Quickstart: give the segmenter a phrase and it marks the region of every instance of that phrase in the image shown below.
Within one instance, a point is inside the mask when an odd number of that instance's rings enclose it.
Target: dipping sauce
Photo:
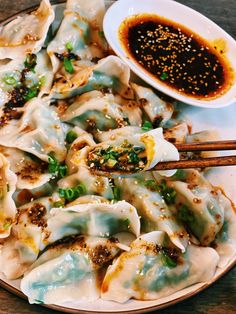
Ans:
[[[160,82],[176,90],[182,94],[200,99],[209,99],[216,98],[226,92],[232,84],[233,78],[233,72],[228,61],[224,55],[224,51],[219,49],[184,26],[160,16],[149,14],[139,14],[127,18],[121,25],[119,29],[119,38],[123,47],[128,55],[130,57],[147,72]]]

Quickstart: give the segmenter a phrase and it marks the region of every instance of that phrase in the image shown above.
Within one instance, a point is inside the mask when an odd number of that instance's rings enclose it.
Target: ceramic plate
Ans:
[[[121,304],[108,301],[99,300],[92,302],[65,303],[58,305],[49,305],[45,307],[68,313],[112,313],[142,313],[164,308],[186,299],[196,294],[209,286],[233,267],[236,263],[236,256],[230,256],[230,262],[223,268],[217,268],[216,274],[210,282],[200,283],[184,289],[167,297],[152,301],[141,301],[131,300],[125,304]],[[236,104],[234,105],[220,109],[204,109],[185,105],[181,105],[183,110],[193,125],[193,132],[207,129],[218,130],[221,135],[222,139],[232,139],[236,138],[236,128],[235,124],[236,110]],[[209,180],[215,185],[223,187],[227,195],[236,203],[236,167],[222,167],[209,171],[208,176]],[[15,294],[24,297],[19,288],[20,280],[6,280],[0,272],[0,285]],[[63,5],[54,6],[62,13]],[[14,16],[3,23],[8,22],[16,16]],[[229,152],[225,152],[224,154],[229,154]]]

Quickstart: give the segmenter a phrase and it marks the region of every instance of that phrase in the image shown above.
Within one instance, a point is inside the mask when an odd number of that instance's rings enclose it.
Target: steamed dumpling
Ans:
[[[40,187],[47,183],[52,177],[52,174],[48,173],[48,168],[47,164],[34,156],[30,154],[15,148],[0,146],[0,151],[5,157],[9,162],[10,168],[17,176],[17,183],[16,185],[17,189],[25,189],[32,190],[36,188]]]
[[[0,128],[0,145],[17,148],[32,154],[36,156],[43,161],[48,162],[48,155],[53,152],[55,157],[58,161],[63,161],[66,156],[66,150],[64,140],[64,133],[61,122],[52,107],[49,107],[47,102],[45,100],[38,98],[33,98],[23,108],[18,108],[19,118],[18,116],[8,122]]]
[[[28,53],[37,53],[41,49],[46,38],[47,33],[50,25],[54,19],[54,12],[51,5],[49,0],[42,0],[42,1],[38,9],[32,13],[17,17],[15,19],[4,26],[0,27],[0,59],[5,59],[6,57],[11,59],[15,59],[19,57],[24,56]]]
[[[181,253],[177,248],[170,244],[164,232],[154,231],[140,237],[131,244],[131,251],[122,253],[108,269],[102,285],[102,299],[123,303],[132,298],[140,300],[150,300],[159,299],[191,285],[201,282],[208,282],[214,275],[219,258],[215,250],[211,248],[196,247],[192,245],[188,246],[186,253]]]
[[[91,133],[99,134],[100,131],[106,131],[111,129],[115,129],[127,125],[127,122],[129,122],[129,118],[123,110],[122,106],[116,103],[113,94],[107,94],[103,95],[103,93],[92,91],[84,94],[77,98],[73,104],[69,106],[64,115],[61,117],[62,121],[75,125]]]
[[[102,202],[82,203],[74,202],[64,208],[53,208],[59,198],[56,194],[51,197],[39,199],[23,206],[19,210],[16,223],[13,228],[12,236],[4,243],[0,256],[0,268],[7,278],[12,279],[19,278],[37,258],[40,252],[48,245],[64,237],[71,235],[79,234],[104,237],[109,237],[120,232],[129,232],[137,236],[140,234],[140,222],[135,208],[125,201],[121,201],[114,204]]]
[[[108,173],[116,175],[123,174],[130,174],[151,169],[159,162],[179,159],[179,155],[175,146],[165,140],[162,132],[162,128],[158,128],[145,133],[137,134],[133,134],[129,136],[116,138],[116,140],[104,142],[95,146],[88,150],[88,160],[87,162],[90,169],[93,172],[104,174]],[[172,175],[175,171],[171,172],[167,171],[162,171],[163,174],[168,175]]]
[[[173,105],[164,101],[157,96],[152,90],[153,89],[148,88],[132,83],[132,88],[134,89],[135,93],[136,96],[142,107],[144,111],[155,127],[162,126],[170,119],[172,115],[174,110]]]
[[[86,60],[78,61],[74,66],[74,70],[72,74],[64,72],[57,77],[54,83],[53,87],[51,91],[51,97],[57,99],[63,99],[73,97],[84,93],[90,91],[96,90],[100,90],[106,88],[110,88],[125,98],[129,99],[133,99],[133,94],[131,89],[129,85],[130,71],[128,67],[122,60],[115,56],[109,56],[102,59],[96,64]]]
[[[220,200],[221,194],[222,193],[215,188],[196,170],[185,170],[186,177],[184,181],[173,181],[169,182],[169,186],[173,188],[176,192],[175,204],[176,208],[176,214],[179,220],[183,222],[196,237],[200,241],[201,245],[207,246],[214,241],[215,237],[222,227],[224,222],[224,209]]]
[[[63,239],[49,247],[31,267],[30,271],[25,275],[21,282],[21,290],[29,299],[29,303],[35,303],[56,304],[68,301],[75,301],[82,300],[91,301],[99,298],[100,292],[100,288],[98,284],[98,280],[102,273],[98,271],[115,257],[120,250],[117,245],[120,241],[114,238],[108,239],[93,237],[75,236]]]
[[[14,192],[15,192],[17,179],[16,175],[10,169],[10,165],[6,158],[0,153],[0,238],[4,238],[8,236],[9,236],[11,228],[16,216],[16,207],[12,197]]]
[[[105,39],[102,35],[102,23],[105,12],[105,5],[103,0],[92,0],[88,1],[78,0],[68,0],[66,6],[64,13],[64,18],[60,26],[54,39],[50,43],[47,50],[49,55],[51,58],[54,70],[55,73],[60,65],[60,59],[64,59],[72,56],[76,59],[86,59],[90,60],[93,58],[101,58],[105,56],[105,52],[107,47]]]
[[[28,54],[22,58],[18,58],[10,61],[0,67],[0,107],[4,105],[1,109],[0,114],[2,118],[3,114],[3,108],[8,109],[23,107],[26,102],[31,98],[37,96],[41,96],[45,94],[49,94],[51,87],[53,79],[52,66],[51,68],[50,60],[45,50],[41,50],[38,54]]]
[[[160,191],[158,191],[158,183],[154,181],[152,176],[147,176],[140,178],[139,177],[135,178],[119,179],[115,180],[116,186],[121,190],[121,194],[122,198],[131,203],[137,209],[138,213],[142,218],[141,221],[142,231],[146,233],[157,230],[166,232],[172,242],[177,247],[183,252],[185,251],[189,241],[187,232],[181,223],[177,221],[175,216],[170,209],[162,195]],[[152,190],[149,183],[152,183],[157,189]]]

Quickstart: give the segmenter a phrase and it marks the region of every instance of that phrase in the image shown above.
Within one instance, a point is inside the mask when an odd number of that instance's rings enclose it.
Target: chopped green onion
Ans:
[[[39,78],[39,80],[38,84],[40,87],[45,85],[46,81],[46,77],[44,76],[43,76]]]
[[[144,131],[148,131],[152,129],[153,129],[152,123],[151,122],[146,120],[146,122],[145,120],[142,126],[142,130]]]
[[[67,165],[60,165],[58,168],[58,174],[60,178],[62,178],[66,176],[68,171],[68,169]]]
[[[30,71],[34,71],[34,69],[37,64],[37,56],[34,54],[28,54],[24,62],[25,69],[26,68],[30,70]]]
[[[71,74],[74,73],[74,68],[72,63],[71,60],[65,57],[63,61],[65,70],[69,73]]]
[[[86,186],[84,184],[80,183],[79,185],[74,188],[76,193],[78,194],[78,197],[85,194],[87,190],[86,191]]]
[[[3,78],[3,81],[8,85],[16,85],[17,82],[15,78],[11,76],[7,76]]]
[[[177,266],[177,264],[170,256],[163,252],[161,254],[161,259],[164,265],[170,268],[173,268]]]
[[[49,162],[48,169],[49,173],[56,174],[56,173],[58,170],[59,165],[58,162],[55,157],[51,154],[48,157],[48,164]]]
[[[69,201],[74,199],[75,193],[74,189],[73,188],[69,188],[65,190],[65,199],[69,200]]]
[[[48,169],[49,173],[53,174],[61,178],[65,177],[67,175],[68,169],[67,165],[60,165],[56,158],[51,154],[49,154],[48,159]]]
[[[62,208],[64,206],[64,202],[62,201],[57,201],[53,203],[53,207],[60,208]]]
[[[73,46],[71,42],[67,42],[66,44],[66,48],[70,51],[72,51],[73,50]]]
[[[118,187],[114,187],[113,190],[113,196],[114,200],[119,201],[121,197],[121,192],[119,188]]]
[[[105,38],[104,31],[98,31],[98,34],[100,38]]]
[[[165,80],[168,78],[168,74],[165,72],[164,72],[160,75],[160,79],[164,81]]]
[[[72,201],[81,196],[85,194],[86,194],[86,188],[84,184],[80,183],[80,184],[73,188],[61,189],[60,187],[59,192],[59,196],[63,198],[68,201]]]
[[[135,152],[130,152],[129,155],[129,159],[130,163],[134,164],[138,164],[140,160],[138,156]]]
[[[11,191],[10,190],[10,186],[11,185],[7,184],[7,192]]]
[[[37,96],[38,92],[38,90],[34,88],[29,88],[25,96],[24,97],[25,101],[28,101],[33,98]]]
[[[78,137],[77,133],[71,130],[71,131],[68,132],[66,136],[66,142],[69,144],[73,143],[76,138]]]

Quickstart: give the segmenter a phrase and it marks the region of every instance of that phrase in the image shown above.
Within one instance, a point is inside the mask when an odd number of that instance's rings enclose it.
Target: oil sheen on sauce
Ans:
[[[129,17],[123,21],[119,29],[119,38],[122,45],[129,57],[130,57],[149,74],[163,84],[177,91],[182,94],[199,99],[209,99],[216,98],[225,93],[231,85],[233,80],[233,72],[228,61],[225,56],[223,51],[201,37],[184,26],[160,16],[149,14],[139,14]]]

